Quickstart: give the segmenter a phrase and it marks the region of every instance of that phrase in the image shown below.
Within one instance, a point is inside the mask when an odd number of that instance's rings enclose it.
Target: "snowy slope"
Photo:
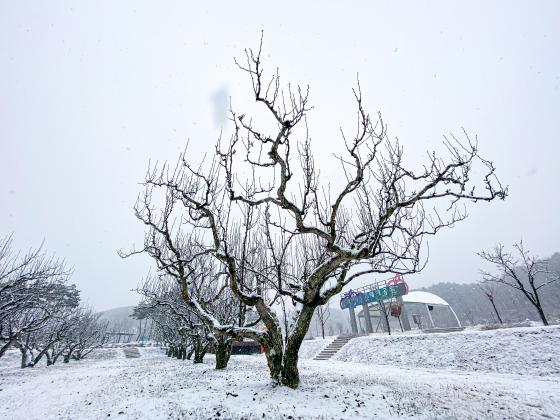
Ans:
[[[329,338],[321,339],[317,338],[309,340],[304,340],[300,348],[299,359],[310,359],[314,358],[317,354],[331,342],[337,337],[327,337]]]
[[[340,350],[335,356],[335,360],[351,362],[408,367],[413,367],[523,374],[543,376],[560,376],[560,326],[542,327],[515,328],[485,331],[467,331],[454,333],[401,335],[379,335],[355,338]]]

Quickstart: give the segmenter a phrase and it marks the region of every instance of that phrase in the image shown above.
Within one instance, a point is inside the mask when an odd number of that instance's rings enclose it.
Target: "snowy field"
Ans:
[[[345,418],[360,419],[406,417],[425,418],[515,418],[519,419],[560,418],[560,377],[558,370],[560,331],[558,327],[383,338],[366,337],[353,340],[337,357],[348,359],[353,351],[362,353],[361,362],[300,360],[302,386],[298,391],[270,385],[264,356],[233,356],[227,371],[214,371],[212,355],[201,366],[168,358],[157,348],[141,349],[142,357],[138,359],[125,359],[119,349],[104,350],[91,360],[23,370],[17,368],[17,352],[0,359],[0,418],[4,419],[175,418]],[[439,353],[455,351],[461,341],[466,353],[478,348],[479,365],[470,359],[464,363],[466,355],[442,358]],[[310,356],[330,340],[314,340],[305,343],[303,352]],[[404,348],[409,354],[408,362],[397,358]],[[546,358],[541,358],[544,349],[551,351]],[[502,358],[496,357],[496,352],[509,355]],[[380,359],[393,354],[395,359]]]

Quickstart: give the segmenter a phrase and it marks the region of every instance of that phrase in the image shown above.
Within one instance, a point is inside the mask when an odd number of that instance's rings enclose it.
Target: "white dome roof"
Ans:
[[[404,302],[413,303],[421,303],[426,304],[441,305],[450,306],[445,300],[438,296],[434,294],[428,292],[420,291],[412,291],[406,295],[402,296]]]

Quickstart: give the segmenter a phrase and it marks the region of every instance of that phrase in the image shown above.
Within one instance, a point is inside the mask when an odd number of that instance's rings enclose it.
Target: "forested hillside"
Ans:
[[[443,282],[421,289],[435,294],[445,299],[454,309],[461,321],[468,325],[498,322],[488,299],[481,291],[476,283],[460,284],[447,282]],[[527,319],[537,321],[539,317],[535,309],[519,291],[507,286],[498,284],[495,301],[497,309],[504,322],[515,322]],[[550,321],[554,324],[560,320],[560,280],[543,287],[540,291],[544,309]],[[560,253],[555,253],[549,260],[549,269],[554,273],[560,273]]]

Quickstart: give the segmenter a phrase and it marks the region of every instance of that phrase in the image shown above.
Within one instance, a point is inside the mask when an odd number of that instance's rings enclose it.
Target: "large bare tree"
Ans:
[[[507,192],[496,178],[494,164],[479,155],[477,142],[464,132],[461,139],[452,135],[444,139],[444,155],[429,153],[423,165],[408,165],[405,160],[404,150],[399,141],[388,136],[387,128],[380,115],[370,116],[365,109],[359,84],[354,91],[357,125],[353,135],[340,131],[346,155],[336,157],[344,182],[338,188],[320,173],[314,160],[306,117],[310,110],[309,88],[293,87],[282,89],[278,72],[265,77],[260,46],[258,51],[246,50],[245,60],[237,66],[249,76],[255,101],[269,117],[258,124],[247,115],[231,112],[233,131],[229,141],[218,142],[215,158],[194,167],[185,151],[176,164],[150,168],[145,180],[146,190],[137,203],[137,216],[149,226],[149,235],[159,236],[158,252],[175,253],[174,274],[189,284],[188,264],[200,256],[210,255],[220,263],[223,283],[244,306],[254,308],[265,328],[252,328],[243,324],[225,325],[213,320],[214,330],[230,331],[254,338],[263,345],[273,381],[295,388],[299,384],[298,353],[316,307],[323,305],[359,276],[375,273],[415,273],[423,267],[422,251],[426,237],[467,217],[462,201],[478,202],[506,198]],[[188,250],[178,245],[186,243],[188,237]],[[160,229],[164,220],[168,221],[165,229]],[[158,220],[155,226],[145,220]],[[153,199],[160,192],[163,199]]]
[[[502,284],[517,290],[522,293],[536,310],[544,325],[549,325],[542,305],[541,294],[543,288],[552,283],[559,280],[559,273],[552,272],[548,266],[548,262],[533,255],[524,246],[523,242],[521,241],[513,246],[514,252],[508,252],[502,244],[499,244],[490,251],[483,251],[478,254],[482,259],[491,263],[495,266],[497,272],[493,273],[486,271],[481,271],[485,282],[492,282]]]

